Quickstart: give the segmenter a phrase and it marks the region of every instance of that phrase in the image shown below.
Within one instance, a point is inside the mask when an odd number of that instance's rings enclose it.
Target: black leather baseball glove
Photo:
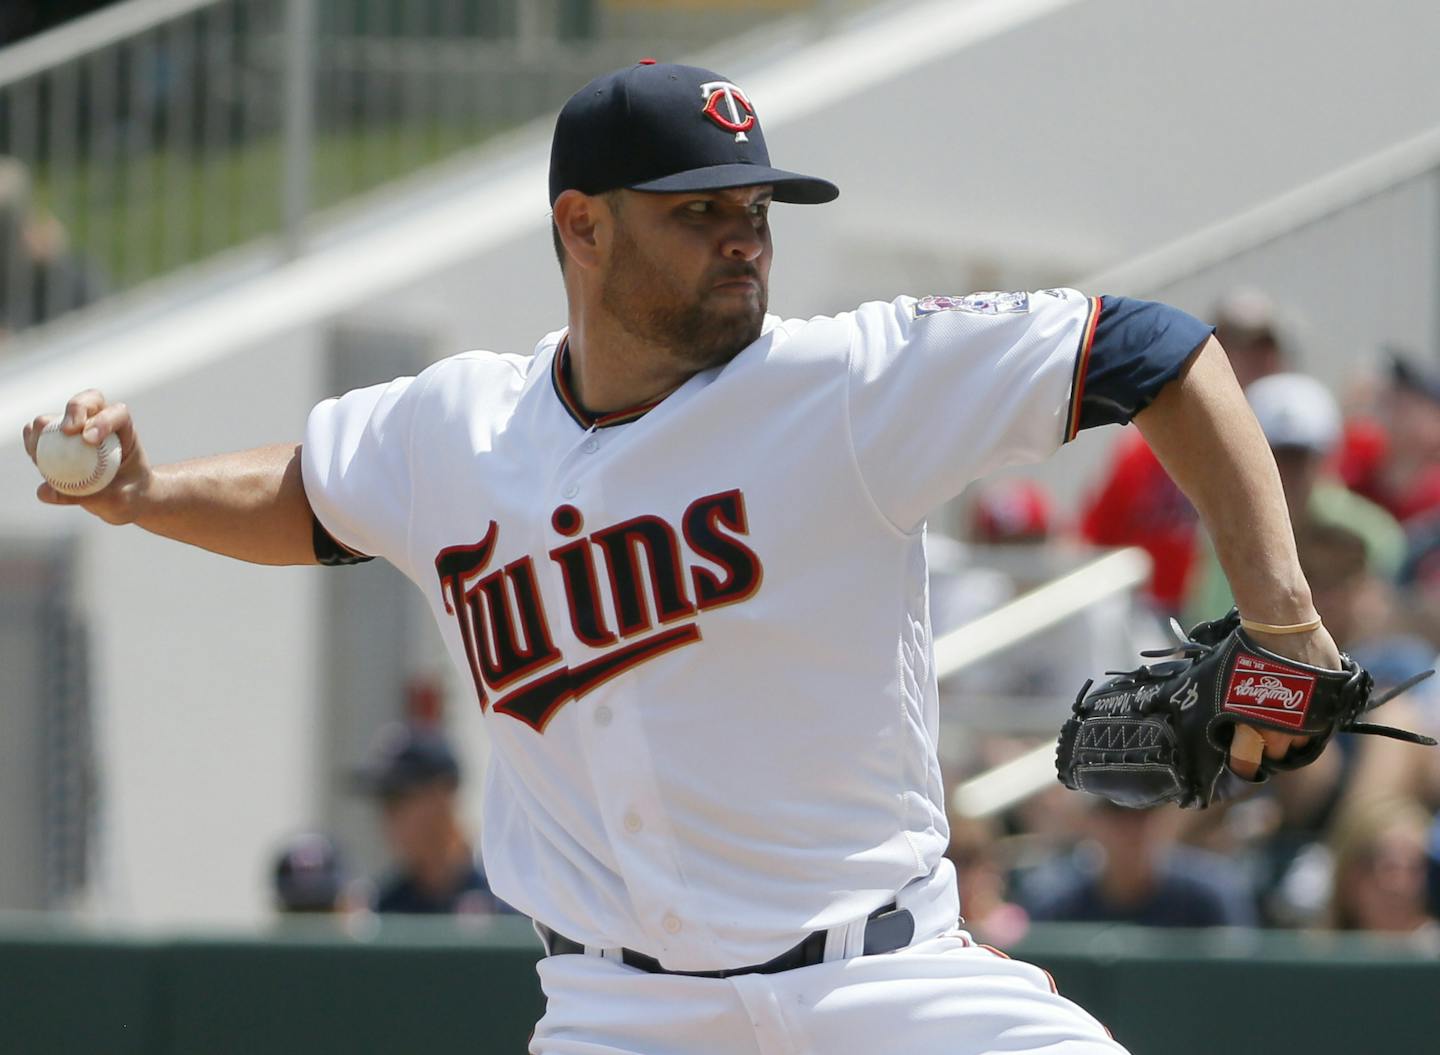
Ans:
[[[1120,805],[1142,808],[1173,801],[1187,808],[1201,808],[1230,797],[1247,786],[1264,782],[1272,771],[1299,768],[1315,760],[1336,731],[1377,734],[1433,747],[1435,739],[1408,731],[1358,721],[1359,717],[1435,672],[1425,671],[1382,695],[1372,695],[1372,676],[1343,653],[1341,670],[1326,670],[1294,661],[1259,647],[1241,627],[1238,611],[1232,610],[1225,618],[1197,625],[1185,639],[1178,625],[1171,623],[1182,642],[1174,649],[1140,653],[1146,657],[1181,656],[1119,673],[1094,689],[1087,680],[1059,737],[1056,762],[1060,780],[1068,787],[1098,794]],[[1263,758],[1254,779],[1248,782],[1226,767],[1230,742],[1236,723],[1310,739],[1279,759]]]

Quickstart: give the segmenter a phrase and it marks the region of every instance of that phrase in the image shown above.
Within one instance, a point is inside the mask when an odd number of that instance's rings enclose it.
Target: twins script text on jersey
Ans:
[[[584,514],[568,503],[555,508],[550,524],[558,536],[575,539],[548,551],[563,580],[571,630],[579,640],[603,653],[577,665],[568,665],[554,641],[532,558],[526,554],[487,573],[501,547],[496,521],[476,544],[447,547],[434,559],[447,611],[457,620],[480,707],[489,705],[487,691],[498,694],[493,711],[515,717],[541,732],[561,705],[656,657],[702,640],[695,613],[745,600],[758,591],[764,575],[759,557],[739,539],[748,532],[744,498],[739,489],[697,498],[684,510],[679,531],[659,515],[640,515],[584,535]],[[602,559],[609,583],[608,599],[600,588],[596,559]]]

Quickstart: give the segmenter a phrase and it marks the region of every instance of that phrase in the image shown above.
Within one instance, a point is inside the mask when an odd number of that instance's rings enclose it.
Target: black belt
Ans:
[[[655,958],[627,948],[621,950],[623,964],[648,973],[665,973],[692,977],[719,978],[754,973],[771,974],[823,963],[827,931],[815,931],[791,948],[765,963],[732,969],[709,971],[673,971],[666,968]],[[907,947],[913,939],[915,926],[913,917],[909,910],[899,909],[893,902],[878,909],[868,917],[864,936],[863,955],[876,955]],[[537,921],[536,927],[542,938],[548,955],[583,954],[586,946],[556,932]]]

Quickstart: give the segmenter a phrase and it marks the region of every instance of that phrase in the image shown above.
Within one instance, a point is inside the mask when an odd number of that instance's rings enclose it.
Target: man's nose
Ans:
[[[756,230],[752,218],[747,215],[744,219],[732,224],[727,228],[721,248],[722,255],[729,259],[751,262],[757,259],[764,250],[764,242],[760,231]]]

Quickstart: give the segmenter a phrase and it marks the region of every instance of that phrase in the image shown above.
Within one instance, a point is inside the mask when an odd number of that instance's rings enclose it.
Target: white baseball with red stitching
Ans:
[[[50,486],[60,493],[76,497],[92,495],[104,489],[114,478],[121,462],[119,437],[111,433],[97,447],[85,442],[80,435],[67,435],[61,431],[61,421],[57,419],[46,426],[42,432],[36,447],[36,465]]]

